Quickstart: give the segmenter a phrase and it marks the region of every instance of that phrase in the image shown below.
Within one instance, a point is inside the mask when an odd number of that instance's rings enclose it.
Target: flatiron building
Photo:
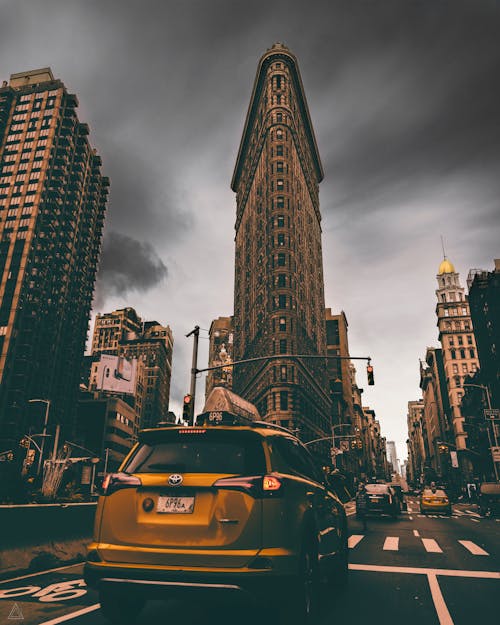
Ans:
[[[237,211],[235,229],[234,360],[273,356],[273,358],[234,367],[233,390],[255,404],[263,418],[296,430],[304,441],[331,432],[331,403],[325,359],[291,358],[290,355],[324,356],[326,352],[325,307],[319,195],[319,184],[323,178],[323,171],[297,61],[294,55],[283,44],[275,44],[260,58],[231,185],[236,195]]]

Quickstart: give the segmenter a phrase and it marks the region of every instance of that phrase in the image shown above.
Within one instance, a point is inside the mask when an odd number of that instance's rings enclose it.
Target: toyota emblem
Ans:
[[[183,479],[182,475],[178,474],[173,474],[169,476],[168,480],[168,484],[172,486],[178,486],[182,484]]]

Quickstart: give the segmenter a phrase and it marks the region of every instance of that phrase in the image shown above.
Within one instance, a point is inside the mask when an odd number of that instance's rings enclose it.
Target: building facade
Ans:
[[[491,406],[495,408],[500,408],[500,259],[494,259],[494,271],[476,270],[470,270],[467,282],[469,290],[468,298],[480,365],[482,383],[488,387]]]
[[[475,340],[469,308],[469,304],[459,281],[459,275],[450,261],[445,257],[439,266],[437,278],[438,286],[436,293],[438,302],[436,307],[437,323],[442,351],[444,373],[447,383],[447,388],[455,445],[458,453],[461,471],[463,478],[467,478],[472,466],[467,450],[466,435],[463,424],[464,419],[460,407],[464,391],[462,385],[465,378],[479,369]]]
[[[122,355],[129,359],[136,359],[138,363],[138,371],[143,370],[143,384],[138,375],[135,395],[135,404],[139,417],[141,428],[154,427],[158,422],[170,422],[169,407],[170,388],[172,371],[173,337],[170,326],[164,326],[155,321],[143,321],[133,308],[128,307],[108,313],[97,315],[95,323],[92,344],[92,358],[97,360],[101,354]],[[98,382],[95,378],[95,367],[93,367],[94,376],[89,388],[93,390],[98,387]]]
[[[408,454],[407,481],[415,486],[420,485],[423,480],[425,466],[427,437],[425,432],[424,403],[422,399],[414,400],[408,402],[407,422],[408,430],[407,448]]]
[[[233,329],[233,317],[220,317],[212,321],[209,331],[209,352],[208,367],[222,367],[207,373],[205,392],[206,399],[215,386],[221,386],[232,390],[233,371],[233,367],[229,366],[233,359],[234,332]]]
[[[109,180],[101,174],[101,160],[88,141],[89,127],[79,121],[76,111],[79,102],[52,73],[49,67],[13,75],[0,89],[0,428],[2,445],[12,445],[30,429],[40,432],[40,413],[45,409],[43,405],[33,406],[31,399],[43,399],[50,408],[49,428],[59,423],[62,427],[61,435],[71,439],[74,432],[81,367],[87,334],[108,191]]]
[[[319,184],[324,176],[296,58],[284,45],[276,44],[260,58],[231,185],[236,194],[237,208],[235,246],[236,251],[234,312],[235,360],[272,356],[273,360],[265,360],[234,368],[233,390],[255,404],[263,418],[296,430],[305,441],[330,432],[331,406],[325,361],[312,359],[290,359],[289,354],[326,355],[325,311],[319,199]]]

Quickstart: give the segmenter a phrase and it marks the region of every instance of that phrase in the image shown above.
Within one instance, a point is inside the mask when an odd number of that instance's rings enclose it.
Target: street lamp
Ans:
[[[41,470],[44,451],[45,439],[47,435],[47,429],[51,400],[46,399],[33,398],[35,399],[29,399],[27,403],[35,403],[37,402],[46,404],[46,406],[44,422],[40,452],[39,457],[37,471],[37,476],[39,476]]]

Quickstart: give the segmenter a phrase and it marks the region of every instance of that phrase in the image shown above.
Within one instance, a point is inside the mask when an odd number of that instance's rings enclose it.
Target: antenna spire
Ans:
[[[443,254],[443,258],[446,259],[447,257],[445,252],[444,239],[442,235],[440,235],[442,248]]]

